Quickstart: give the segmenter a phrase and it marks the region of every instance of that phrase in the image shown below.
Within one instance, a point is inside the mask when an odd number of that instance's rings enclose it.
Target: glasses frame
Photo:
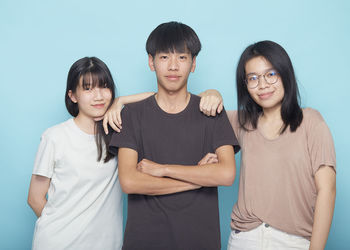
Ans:
[[[248,74],[246,77],[245,81],[247,88],[252,89],[253,89],[257,88],[260,82],[260,77],[263,76],[266,83],[270,84],[268,85],[272,85],[274,84],[278,81],[279,75],[279,74],[276,70],[272,69],[267,70],[264,74],[257,75],[255,74]],[[248,83],[248,79],[247,79],[249,75],[256,75],[258,79],[257,78],[257,82],[255,86],[253,87],[249,87]],[[272,82],[269,81],[271,80],[267,80],[266,75],[268,73],[272,71],[274,71],[276,74],[276,80]]]

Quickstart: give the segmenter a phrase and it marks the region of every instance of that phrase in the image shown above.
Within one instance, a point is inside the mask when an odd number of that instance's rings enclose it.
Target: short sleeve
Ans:
[[[216,149],[221,146],[226,145],[231,145],[234,147],[234,151],[235,153],[239,152],[240,148],[239,144],[227,115],[225,110],[223,110],[217,117],[215,124],[213,139],[213,144],[215,149]]]
[[[44,133],[42,136],[36,156],[34,164],[33,174],[38,175],[44,176],[50,178],[52,177],[55,165],[55,146],[53,141]]]
[[[138,146],[136,136],[136,131],[135,129],[137,125],[135,122],[136,122],[135,115],[132,109],[131,111],[127,104],[123,109],[121,113],[121,115],[123,123],[123,127],[120,133],[115,132],[114,131],[108,148],[109,152],[115,155],[117,155],[118,151],[118,148],[130,148],[136,150],[134,151],[138,151]]]
[[[314,176],[320,166],[325,165],[330,166],[336,169],[336,160],[334,144],[332,136],[330,131],[327,125],[319,113],[315,111],[318,117],[314,118],[316,121],[312,122],[308,129],[308,144],[309,152],[311,160],[312,172]]]

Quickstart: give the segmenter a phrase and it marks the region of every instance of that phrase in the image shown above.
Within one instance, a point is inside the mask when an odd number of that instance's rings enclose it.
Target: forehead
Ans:
[[[255,57],[247,61],[245,68],[246,74],[255,73],[264,73],[265,71],[273,68],[272,64],[265,58],[262,56],[257,56],[259,57]]]

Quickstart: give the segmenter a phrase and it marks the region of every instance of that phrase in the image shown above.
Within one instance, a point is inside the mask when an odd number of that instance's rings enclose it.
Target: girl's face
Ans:
[[[278,73],[273,67],[270,62],[263,57],[259,56],[249,60],[245,65],[246,79],[258,79],[258,83],[255,88],[251,88],[247,85],[248,92],[254,101],[265,110],[269,109],[280,108],[284,95],[284,89],[281,77]],[[270,80],[274,73],[277,73],[277,79],[275,82]],[[267,83],[266,79],[269,81],[275,83]]]
[[[83,84],[83,77],[80,77],[79,83],[74,94],[70,89],[69,92],[69,96],[73,102],[78,104],[79,111],[78,116],[82,117],[91,118],[89,119],[99,118],[103,116],[107,110],[111,101],[112,95],[111,90],[105,86],[105,88],[97,86],[93,87],[93,82],[91,77],[90,80],[91,84]]]

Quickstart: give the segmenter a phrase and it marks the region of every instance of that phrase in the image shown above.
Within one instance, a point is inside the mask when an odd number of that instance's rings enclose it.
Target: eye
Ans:
[[[254,75],[249,75],[247,78],[248,81],[257,81],[258,80],[258,76]]]
[[[266,73],[266,76],[269,77],[273,77],[277,75],[277,72],[275,71],[270,71]]]
[[[87,83],[83,84],[83,89],[89,91],[87,90],[92,90],[92,84],[90,83]]]
[[[186,60],[187,58],[187,56],[183,55],[182,54],[179,58],[182,60]]]
[[[160,58],[160,59],[164,59],[163,60],[168,58],[169,57],[165,55],[161,55]]]

